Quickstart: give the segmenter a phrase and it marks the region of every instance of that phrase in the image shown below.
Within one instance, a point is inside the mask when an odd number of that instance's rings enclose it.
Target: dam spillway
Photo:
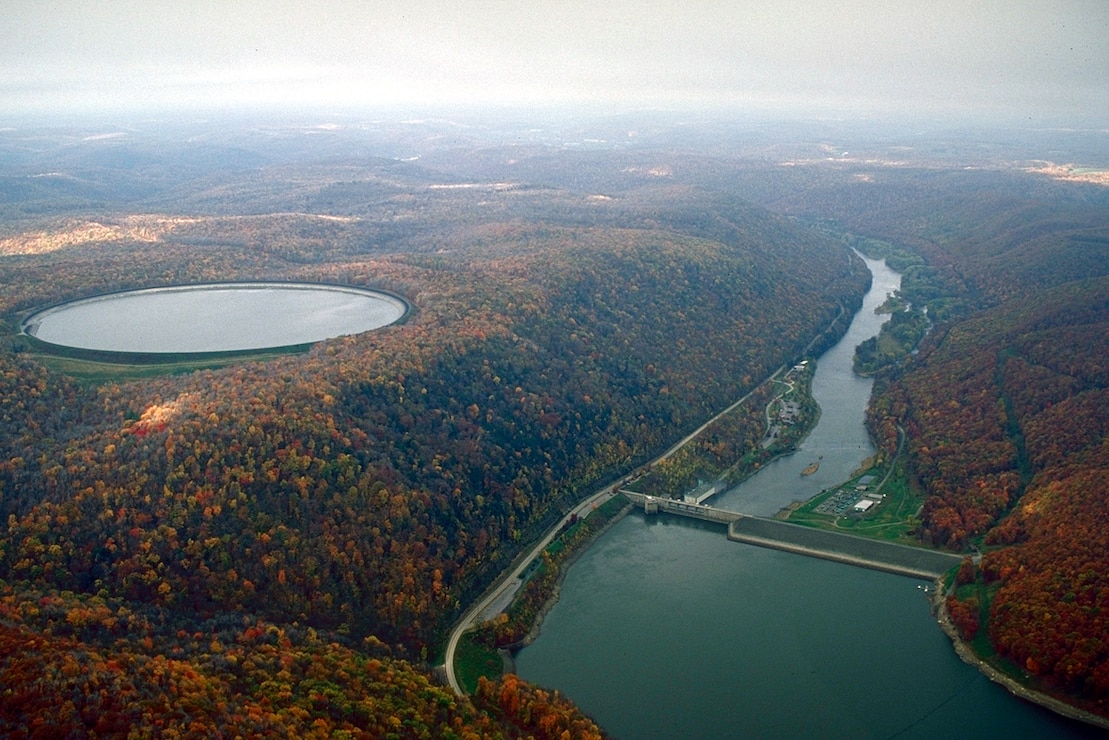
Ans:
[[[728,540],[760,546],[932,581],[960,563],[963,556],[804,526],[767,518],[747,515],[706,506],[657,497],[624,490],[622,494],[648,514],[667,513],[726,524]]]
[[[932,581],[960,563],[961,555],[914,547],[757,517],[744,516],[729,523],[728,538],[733,541],[757,545]]]

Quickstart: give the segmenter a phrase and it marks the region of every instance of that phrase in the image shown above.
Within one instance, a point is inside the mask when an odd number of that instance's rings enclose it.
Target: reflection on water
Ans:
[[[900,287],[900,275],[887,267],[883,261],[866,260],[873,276],[872,286],[843,339],[819,358],[813,382],[813,394],[821,409],[819,423],[795,453],[778,459],[764,467],[756,476],[713,500],[713,506],[763,516],[772,516],[782,508],[797,500],[805,500],[848,479],[861,462],[875,452],[864,425],[865,408],[872,388],[872,379],[858,377],[852,370],[853,349],[864,340],[877,334],[888,315],[875,313],[874,309],[884,302],[887,295]],[[821,465],[813,475],[802,476],[801,471],[818,459]]]
[[[24,330],[40,340],[69,347],[107,351],[145,353],[179,353],[247,350],[309,343],[343,335],[359,333],[391,324],[403,316],[407,308],[403,301],[386,294],[354,288],[310,284],[246,283],[163,288],[107,295],[69,303],[36,314],[25,322]]]
[[[993,737],[1026,738],[1093,736],[1092,730],[1015,698],[960,661],[933,619],[920,581],[727,541],[723,527],[689,519],[633,513],[613,526],[569,570],[559,601],[544,621],[540,638],[517,655],[517,670],[523,678],[562,691],[617,738],[878,738]],[[899,275],[868,259],[875,281],[846,338],[820,358],[813,389],[822,409],[820,423],[796,454],[780,459],[741,486],[715,499],[714,506],[764,515],[842,481],[873,451],[862,422],[871,384],[850,372],[853,347],[876,332],[884,318],[872,312],[899,283]],[[800,470],[820,458],[819,472],[802,478]]]

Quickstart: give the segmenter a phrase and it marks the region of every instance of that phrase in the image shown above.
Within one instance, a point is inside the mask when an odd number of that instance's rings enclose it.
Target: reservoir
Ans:
[[[1100,736],[1097,731],[1016,698],[958,659],[949,640],[934,622],[922,581],[728,541],[723,526],[677,517],[644,515],[636,510],[615,524],[569,568],[559,601],[544,620],[540,637],[517,655],[517,671],[524,679],[561,691],[616,738],[916,738],[959,737],[1058,738]],[[876,333],[886,317],[873,313],[901,278],[880,262],[867,260],[875,281],[845,338],[819,359],[812,389],[822,409],[820,421],[799,451],[772,464],[740,486],[711,500],[712,506],[765,516],[845,479],[873,451],[862,422],[871,384],[850,370],[854,346]],[[816,459],[822,463],[813,475],[799,474]]]
[[[298,283],[223,283],[166,287],[97,296],[60,305],[36,313],[23,322],[23,332],[51,344],[90,350],[130,353],[195,353],[251,350],[304,344],[339,336],[364,332],[394,323],[409,309],[405,301],[386,293],[345,286]]]

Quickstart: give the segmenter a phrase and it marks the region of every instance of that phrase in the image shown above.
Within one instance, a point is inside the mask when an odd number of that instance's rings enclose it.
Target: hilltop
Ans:
[[[125,726],[183,733],[217,725],[249,732],[539,736],[602,733],[562,698],[509,677],[469,699],[453,697],[430,674],[448,627],[521,550],[588,492],[625,474],[747,392],[774,369],[839,337],[870,279],[851,247],[888,259],[905,275],[897,302],[927,334],[912,355],[880,359],[868,423],[877,442],[892,456],[903,428],[909,474],[923,503],[916,535],[924,543],[984,557],[961,570],[948,608],[980,653],[1002,655],[1010,670],[1104,716],[1109,666],[1105,624],[1106,358],[1109,354],[1109,195],[1090,167],[1052,167],[1039,160],[1044,134],[987,147],[955,134],[907,146],[845,126],[780,143],[765,125],[645,125],[633,141],[617,120],[600,140],[583,129],[533,132],[424,121],[343,128],[293,126],[4,131],[0,193],[0,315],[9,331],[0,354],[0,606],[5,637],[3,725],[11,734]],[[12,334],[24,311],[112,290],[233,279],[293,279],[379,287],[403,296],[415,309],[404,325],[321,343],[304,353],[226,363],[181,375],[113,368],[77,372]],[[1096,136],[1072,134],[1062,148],[1101,157]]]
[[[433,685],[426,671],[453,620],[525,546],[590,489],[627,472],[724,407],[830,327],[833,337],[860,300],[870,277],[845,245],[756,206],[693,184],[620,173],[606,193],[523,177],[474,177],[379,157],[303,160],[282,149],[206,160],[194,149],[135,147],[122,136],[40,154],[23,171],[50,169],[30,190],[9,187],[3,207],[11,217],[0,274],[7,325],[33,307],[112,290],[218,279],[295,279],[381,287],[404,296],[415,309],[404,325],[318,344],[306,353],[177,375],[72,377],[14,336],[2,355],[0,486],[5,527],[0,562],[9,646],[29,640],[35,651],[5,654],[5,682],[22,688],[4,704],[4,727],[13,732],[125,724],[188,731],[209,725],[270,732],[341,729],[375,735],[394,721],[435,734],[596,732],[561,699],[508,679],[469,702]],[[61,716],[41,711],[58,697],[79,696]],[[66,667],[74,662],[95,668],[79,681]],[[175,161],[191,165],[171,176]]]

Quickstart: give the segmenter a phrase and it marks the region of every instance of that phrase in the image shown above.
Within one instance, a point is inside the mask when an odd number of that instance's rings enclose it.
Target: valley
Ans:
[[[126,132],[11,128],[0,132],[0,316],[5,330],[0,353],[0,569],[5,732],[58,731],[91,725],[194,731],[214,725],[252,734],[330,732],[456,736],[604,733],[563,696],[508,676],[461,697],[432,677],[453,625],[515,560],[592,492],[654,459],[781,369],[818,356],[843,337],[871,282],[857,249],[902,271],[899,297],[933,323],[922,339],[888,338],[877,345],[899,357],[876,364],[867,427],[879,453],[904,465],[899,482],[923,503],[904,532],[918,543],[983,559],[957,573],[947,607],[967,644],[1038,689],[1105,717],[1109,649],[1102,642],[1108,529],[1102,526],[1109,311],[1109,192],[1101,185],[1028,170],[1046,140],[1102,168],[1096,136],[1034,132],[985,148],[970,132],[947,138],[868,139],[860,130],[799,127],[770,147],[760,126],[675,123],[648,116],[630,139],[623,119],[541,134],[431,120],[326,127],[139,124]],[[76,369],[68,360],[41,356],[17,329],[39,307],[111,292],[241,280],[340,284],[395,294],[413,308],[405,322],[312,344],[298,353],[242,357],[208,367]],[[656,467],[654,475],[680,491],[695,487],[700,469],[762,460],[769,394],[733,423],[712,429],[698,452]]]

